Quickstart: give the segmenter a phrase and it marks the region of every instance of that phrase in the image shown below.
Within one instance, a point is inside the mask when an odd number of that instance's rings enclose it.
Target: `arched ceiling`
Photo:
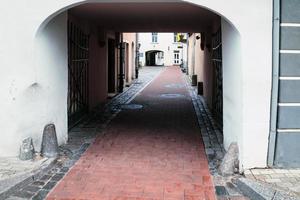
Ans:
[[[124,32],[199,32],[209,30],[212,28],[214,20],[215,21],[221,20],[219,16],[208,10],[188,3],[180,2],[167,2],[162,3],[158,2],[152,3],[147,2],[143,3],[89,3],[77,6],[69,10],[69,13],[82,19],[92,22],[105,29],[109,29]]]

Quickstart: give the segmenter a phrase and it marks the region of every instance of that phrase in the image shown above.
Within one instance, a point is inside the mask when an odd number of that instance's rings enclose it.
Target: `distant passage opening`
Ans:
[[[152,51],[148,51],[144,54],[146,54],[146,65],[149,66],[160,66],[164,65],[164,53],[163,51],[151,50]]]

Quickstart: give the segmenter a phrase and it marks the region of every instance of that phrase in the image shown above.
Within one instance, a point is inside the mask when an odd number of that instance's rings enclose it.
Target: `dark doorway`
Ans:
[[[111,39],[109,39],[108,42],[108,93],[115,93],[115,40]]]
[[[155,52],[146,52],[146,65],[149,66],[155,66]]]

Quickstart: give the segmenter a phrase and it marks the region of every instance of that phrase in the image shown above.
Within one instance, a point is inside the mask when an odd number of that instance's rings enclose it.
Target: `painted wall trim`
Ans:
[[[279,77],[280,80],[300,80],[300,77]]]
[[[300,106],[300,103],[278,103],[278,106],[284,107],[293,106],[293,107],[296,106]]]
[[[300,27],[300,24],[298,23],[281,23],[280,26],[283,27]]]
[[[300,54],[300,50],[280,50],[280,53],[283,54]],[[274,36],[273,35],[273,37],[274,37]],[[278,39],[279,41],[279,38]]]
[[[300,129],[277,129],[277,132],[283,133],[287,133],[292,132],[299,133],[300,135]]]

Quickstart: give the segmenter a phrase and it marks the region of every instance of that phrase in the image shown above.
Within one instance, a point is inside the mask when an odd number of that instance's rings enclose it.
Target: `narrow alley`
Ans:
[[[103,134],[97,137],[94,142],[66,175],[49,194],[47,199],[129,199],[215,199],[215,194],[202,139],[191,99],[187,90],[184,76],[179,67],[172,66],[164,69],[131,103],[135,109],[127,109],[118,114],[111,122]]]

